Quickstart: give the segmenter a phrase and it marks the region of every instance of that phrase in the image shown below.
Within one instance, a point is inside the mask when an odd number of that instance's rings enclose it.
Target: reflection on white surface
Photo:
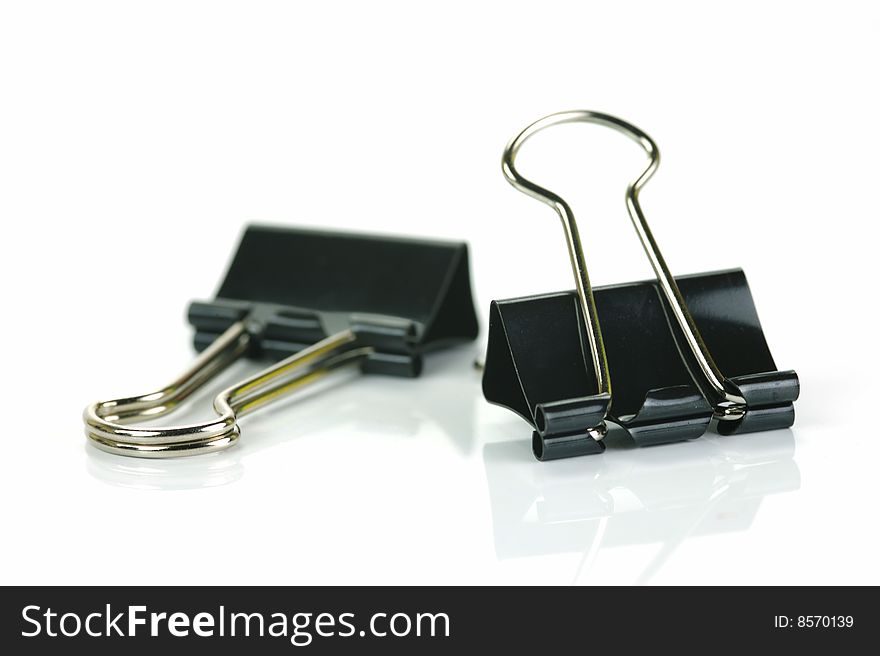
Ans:
[[[332,433],[339,437],[369,440],[374,435],[410,437],[416,435],[425,423],[435,425],[463,455],[470,453],[474,446],[474,410],[479,396],[479,376],[462,379],[456,372],[469,370],[473,355],[468,349],[432,355],[428,359],[424,376],[416,379],[364,376],[354,369],[340,371],[242,421],[242,434],[238,444],[224,451],[208,455],[163,459],[147,459],[114,455],[86,445],[86,467],[91,476],[111,485],[141,489],[179,490],[211,487],[233,483],[245,474],[244,460],[250,454],[312,434]],[[171,424],[203,419],[217,389],[196,394],[183,410],[156,423]],[[224,378],[235,380],[258,370],[260,365],[251,364]]]
[[[97,479],[114,486],[148,490],[176,490],[214,487],[229,484],[241,478],[244,470],[239,449],[200,456],[162,460],[152,460],[114,455],[86,445],[87,456],[86,460],[88,472]]]
[[[559,553],[583,553],[583,557],[573,576],[575,582],[587,583],[596,575],[593,566],[601,550],[637,545],[655,545],[651,557],[633,565],[633,581],[644,584],[660,569],[681,543],[692,536],[747,530],[765,496],[799,489],[800,472],[794,460],[794,439],[791,430],[719,438],[710,434],[692,442],[643,449],[610,447],[603,455],[544,463],[535,461],[522,441],[487,443],[483,452],[492,510],[496,554],[501,559]]]

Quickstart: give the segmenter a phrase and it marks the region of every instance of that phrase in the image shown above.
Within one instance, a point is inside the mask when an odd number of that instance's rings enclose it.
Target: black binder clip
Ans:
[[[246,231],[214,301],[191,303],[188,316],[196,330],[194,342],[201,355],[180,378],[156,393],[94,404],[85,410],[86,435],[95,446],[110,453],[146,457],[161,457],[207,453],[231,446],[239,437],[238,419],[344,364],[358,364],[364,373],[414,377],[421,373],[423,353],[477,337],[478,327],[471,294],[467,244],[270,227],[250,226]],[[200,424],[162,428],[130,425],[135,421],[166,415],[233,361],[243,356],[281,361],[220,393],[213,402],[218,419]]]
[[[624,428],[640,447],[698,438],[715,419],[717,432],[724,435],[789,427],[794,421],[793,403],[799,395],[798,378],[794,371],[778,371],[765,341],[744,274],[740,269],[673,278],[649,229],[637,198],[641,189],[658,167],[660,158],[656,143],[640,129],[615,117],[590,111],[572,111],[550,115],[530,125],[508,144],[501,163],[506,178],[515,188],[553,207],[563,221],[577,290],[491,303],[489,336],[483,383],[486,400],[511,409],[533,425],[533,450],[539,461],[603,452],[608,420]],[[596,123],[617,130],[643,146],[651,161],[646,169],[626,190],[627,209],[656,275],[656,280],[591,289],[574,214],[564,199],[520,176],[513,163],[523,142],[549,126],[572,122]],[[613,395],[610,376],[615,380]]]

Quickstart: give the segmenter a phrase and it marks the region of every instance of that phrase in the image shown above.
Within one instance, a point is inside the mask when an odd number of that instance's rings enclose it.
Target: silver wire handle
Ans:
[[[745,399],[725,389],[725,378],[713,360],[652,234],[639,204],[639,192],[656,171],[660,162],[659,149],[651,137],[637,127],[614,116],[586,110],[574,110],[551,114],[532,123],[512,139],[505,148],[502,159],[502,168],[507,181],[518,190],[545,203],[554,209],[562,220],[577,290],[597,380],[598,392],[611,395],[611,382],[600,324],[584,257],[576,221],[570,206],[561,197],[523,177],[516,169],[514,163],[521,146],[536,133],[555,125],[578,122],[599,124],[622,133],[643,147],[650,159],[648,166],[626,189],[626,204],[629,215],[654,271],[660,287],[711,392],[716,417],[725,420],[741,419],[746,409]]]
[[[224,390],[215,397],[212,405],[219,418],[207,422],[171,427],[152,427],[132,425],[135,421],[160,417],[170,413],[184,400],[232,363],[247,353],[251,339],[244,322],[237,322],[216,339],[180,377],[159,391],[140,396],[93,403],[83,412],[87,438],[98,448],[114,454],[153,458],[204,454],[228,448],[239,439],[238,419],[275,401],[343,365],[355,363],[373,352],[373,348],[360,345],[352,330],[343,330]]]

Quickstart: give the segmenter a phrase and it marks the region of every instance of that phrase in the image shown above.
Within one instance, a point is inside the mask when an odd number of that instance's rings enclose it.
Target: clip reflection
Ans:
[[[520,441],[487,443],[483,452],[491,503],[496,554],[500,559],[562,553],[584,553],[574,580],[589,581],[593,562],[601,550],[634,545],[658,545],[655,551],[641,569],[634,582],[645,583],[661,568],[681,542],[692,536],[742,531],[750,526],[765,496],[795,490],[800,486],[800,472],[794,460],[794,436],[789,429],[761,434],[723,437],[706,436],[698,440],[651,449],[614,448],[612,453],[594,458],[543,463],[532,460]]]

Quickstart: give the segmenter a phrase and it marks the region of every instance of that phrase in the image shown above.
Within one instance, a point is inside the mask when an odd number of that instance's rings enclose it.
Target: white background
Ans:
[[[0,194],[4,431],[0,485],[0,583],[38,583],[441,583],[879,583],[876,310],[871,277],[876,275],[880,12],[871,2],[603,3],[423,3],[4,2],[0,11]],[[644,128],[661,145],[663,166],[642,195],[644,210],[675,273],[741,266],[746,270],[771,349],[780,368],[797,370],[803,383],[794,429],[639,450],[612,440],[604,456],[551,463],[533,461],[525,422],[483,400],[472,360],[483,351],[489,300],[572,287],[562,231],[551,210],[511,189],[499,171],[501,148],[514,133],[543,114],[576,107],[614,113]],[[241,445],[217,456],[156,463],[106,456],[84,445],[81,409],[92,400],[151,391],[186,366],[192,356],[184,312],[190,298],[211,298],[244,223],[251,221],[466,239],[470,241],[476,300],[484,329],[477,344],[431,358],[421,380],[341,376],[324,390],[243,420]],[[535,138],[520,154],[521,170],[569,199],[579,219],[594,285],[645,278],[651,273],[623,209],[624,186],[644,166],[644,154],[626,138],[595,126],[564,126]],[[208,396],[188,416],[210,417]],[[242,364],[224,382],[254,368]]]

